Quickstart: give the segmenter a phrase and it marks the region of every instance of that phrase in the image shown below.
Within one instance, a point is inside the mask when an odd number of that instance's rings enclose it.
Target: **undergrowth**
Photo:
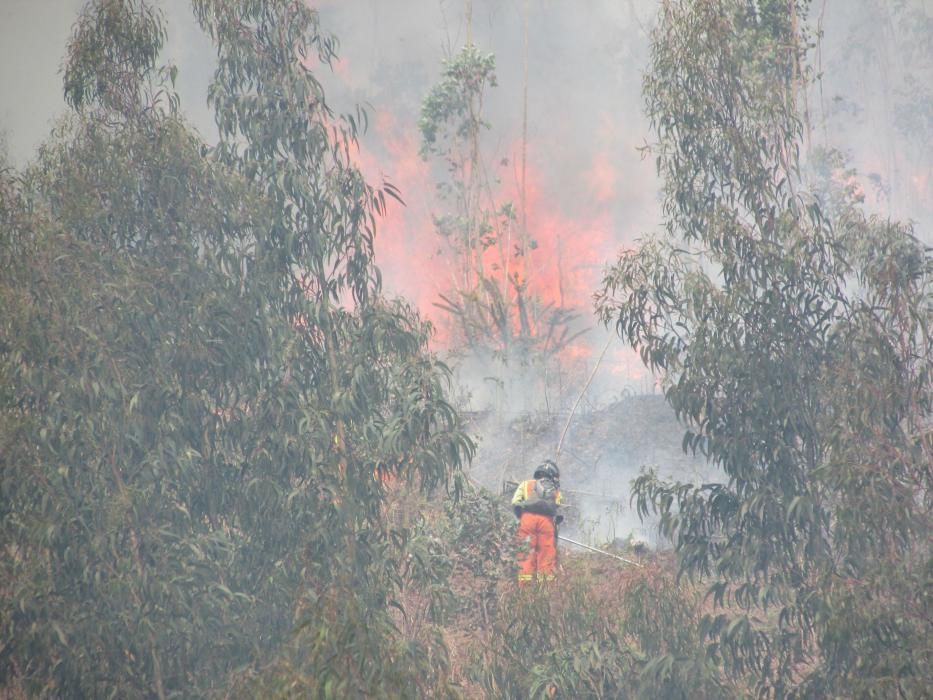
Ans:
[[[518,586],[515,575],[514,518],[499,498],[475,489],[458,500],[432,501],[398,494],[394,517],[415,520],[413,542],[417,545],[412,556],[421,563],[412,567],[402,595],[399,626],[413,640],[441,633],[449,651],[449,684],[437,696],[449,693],[471,698],[708,698],[737,696],[743,693],[722,675],[719,656],[698,637],[698,621],[709,607],[699,586],[677,579],[673,557],[665,553],[648,553],[639,568],[596,555],[561,550],[559,580],[547,585]]]

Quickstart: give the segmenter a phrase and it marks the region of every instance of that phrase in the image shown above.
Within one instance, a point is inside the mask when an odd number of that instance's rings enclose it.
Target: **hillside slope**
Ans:
[[[578,506],[575,517],[566,523],[565,533],[581,535],[596,541],[608,541],[636,530],[654,541],[652,522],[641,524],[629,503],[631,481],[637,477],[643,467],[653,467],[663,475],[686,481],[707,480],[716,472],[702,457],[684,453],[681,447],[684,430],[661,395],[628,396],[607,406],[575,413],[562,445],[559,460],[562,486],[569,499]],[[561,436],[567,423],[567,413],[541,413],[508,417],[490,414],[474,414],[470,427],[478,442],[478,449],[469,473],[473,481],[495,492],[501,492],[504,482],[528,478],[536,465],[546,458],[554,459]]]

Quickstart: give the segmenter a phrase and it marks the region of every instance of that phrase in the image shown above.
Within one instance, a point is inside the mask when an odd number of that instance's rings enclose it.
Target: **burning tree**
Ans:
[[[422,136],[421,157],[438,159],[445,175],[437,186],[439,199],[449,210],[433,219],[436,232],[445,242],[453,261],[450,289],[437,305],[451,316],[458,340],[474,352],[490,352],[501,362],[546,363],[583,332],[573,330],[577,312],[545,302],[534,291],[530,260],[537,246],[524,224],[526,216],[510,202],[498,200],[499,178],[491,178],[480,148],[481,132],[490,126],[482,117],[485,89],[497,86],[494,55],[482,53],[470,43],[445,64],[441,81],[434,86],[423,102],[419,126]],[[500,166],[508,166],[508,159],[500,159]]]

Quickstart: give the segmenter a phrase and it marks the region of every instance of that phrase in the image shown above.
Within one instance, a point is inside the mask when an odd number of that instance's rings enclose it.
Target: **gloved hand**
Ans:
[[[513,514],[514,512],[516,519],[520,519],[523,511],[522,507],[518,505],[514,505],[513,508]]]
[[[555,522],[558,526],[559,525],[563,522],[565,516],[561,515],[556,515],[555,518]]]

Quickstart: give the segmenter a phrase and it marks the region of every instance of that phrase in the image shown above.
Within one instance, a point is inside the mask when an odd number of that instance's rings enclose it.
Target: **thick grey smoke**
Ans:
[[[471,40],[483,51],[495,54],[498,86],[486,91],[483,114],[491,126],[483,142],[484,159],[506,187],[516,185],[521,154],[525,54],[524,25],[527,18],[527,129],[529,178],[542,195],[530,205],[529,219],[559,216],[568,226],[564,246],[573,250],[573,221],[591,222],[595,215],[603,215],[609,235],[595,254],[591,278],[618,247],[657,225],[656,181],[651,163],[642,161],[636,148],[648,138],[648,126],[641,110],[640,83],[649,44],[644,27],[651,22],[655,2],[621,3],[602,0],[582,4],[561,2],[440,2],[436,0],[403,0],[391,3],[363,0],[322,4],[322,23],[340,36],[342,63],[332,92],[346,104],[366,102],[382,125],[365,143],[379,154],[381,172],[394,181],[405,178],[405,164],[385,142],[401,142],[418,148],[417,122],[422,101],[441,74],[443,60],[457,51],[467,39],[466,5],[472,4]],[[403,191],[410,209],[437,210],[431,186],[420,191]]]
[[[587,204],[585,172],[596,154],[605,154],[617,173],[609,206],[618,241],[626,241],[655,227],[658,219],[651,163],[642,163],[633,149],[651,137],[641,110],[640,81],[647,57],[648,32],[658,8],[657,0],[591,0],[582,4],[551,0],[395,0],[328,0],[318,3],[325,28],[340,36],[344,68],[332,82],[344,108],[357,101],[369,104],[375,114],[391,114],[397,129],[414,137],[420,102],[438,75],[442,61],[467,40],[466,6],[472,5],[472,40],[481,48],[496,54],[500,84],[486,100],[490,124],[488,153],[509,155],[520,137],[524,15],[528,20],[529,160],[550,191],[564,192],[558,204],[571,215]],[[810,93],[808,102],[812,141],[839,148],[856,168],[869,204],[886,216],[914,219],[926,240],[933,218],[933,120],[930,107],[933,64],[933,8],[919,0],[893,4],[873,0],[829,0],[811,5],[811,24],[822,33],[811,56],[821,79]],[[49,131],[55,115],[63,111],[60,71],[70,30],[85,0],[4,0],[0,5],[0,132],[4,132],[9,159],[15,165],[25,165]],[[179,65],[183,109],[209,140],[214,130],[206,105],[206,88],[214,64],[213,51],[195,24],[187,0],[160,0],[170,28],[166,57]],[[390,158],[379,163],[388,178],[397,176]],[[410,202],[433,193],[406,192]],[[371,138],[368,147],[380,152],[379,138]]]
[[[443,59],[451,57],[469,39],[482,51],[495,54],[498,85],[484,93],[483,111],[490,127],[483,136],[482,151],[497,201],[517,201],[523,129],[523,100],[527,86],[527,161],[529,234],[541,245],[533,255],[533,285],[580,313],[579,327],[590,329],[580,340],[581,356],[561,366],[526,366],[512,357],[507,370],[484,357],[469,357],[457,363],[458,379],[471,408],[518,411],[568,405],[590,371],[607,336],[593,326],[591,294],[599,284],[604,266],[624,247],[659,224],[657,182],[651,160],[642,160],[638,149],[650,135],[641,107],[640,86],[648,49],[647,27],[652,23],[656,3],[595,1],[586,3],[405,0],[391,3],[361,0],[321,4],[322,24],[341,38],[341,62],[334,77],[327,81],[330,97],[340,109],[359,102],[369,105],[374,126],[364,141],[370,176],[384,176],[400,187],[407,206],[392,212],[382,228],[379,253],[388,291],[405,295],[436,320],[439,315],[433,305],[444,290],[445,251],[431,224],[431,215],[442,210],[434,188],[437,164],[424,164],[418,156],[418,120],[422,101],[441,75]],[[634,356],[617,345],[610,350],[591,390],[605,399],[622,391],[652,386]]]
[[[856,169],[857,188],[864,192],[866,209],[885,218],[914,221],[917,237],[933,245],[933,6],[921,0],[891,3],[874,0],[843,2],[836,0],[814,5],[811,18],[814,27],[824,32],[812,54],[816,74],[823,77],[815,82],[807,98],[813,143],[837,149],[847,157],[849,166]]]
[[[485,95],[485,116],[491,127],[483,138],[483,154],[505,193],[516,191],[522,132],[526,21],[527,25],[529,216],[530,231],[561,253],[567,303],[579,305],[585,324],[593,325],[589,300],[604,266],[624,247],[659,227],[660,215],[653,161],[641,159],[637,148],[652,139],[639,92],[658,0],[475,0],[330,0],[318,3],[323,28],[340,37],[340,59],[334,74],[322,74],[334,109],[349,112],[357,102],[368,106],[372,126],[363,139],[361,161],[370,176],[387,178],[401,187],[407,207],[393,207],[381,228],[377,251],[388,291],[405,295],[429,313],[439,288],[429,271],[444,268],[429,215],[438,209],[430,166],[418,159],[418,117],[422,100],[440,76],[443,59],[451,57],[470,37],[481,50],[495,54],[499,85]],[[827,0],[811,4],[811,24],[823,32],[811,57],[822,78],[807,95],[809,150],[823,144],[842,151],[857,174],[837,170],[865,193],[866,206],[884,216],[914,219],[919,237],[933,243],[933,10],[921,1]],[[684,479],[702,477],[694,461],[678,461],[679,435],[676,424],[639,422],[646,410],[631,403],[631,394],[649,394],[656,390],[631,353],[615,341],[579,406],[580,418],[568,433],[565,458],[578,490],[592,492],[591,516],[624,503],[625,515],[605,513],[602,524],[614,519],[613,532],[633,526],[627,503],[628,481],[642,464],[667,465]],[[536,459],[554,455],[569,406],[576,400],[608,336],[593,328],[584,339],[591,351],[558,368],[512,366],[506,374],[480,360],[458,366],[463,406],[498,411],[496,425],[476,425],[486,435],[474,476],[495,489],[505,476],[523,477]],[[69,32],[83,0],[3,0],[0,4],[0,126],[11,163],[23,166],[48,134],[54,116],[64,110],[59,72]],[[205,94],[215,62],[212,48],[195,24],[186,0],[163,0],[170,35],[165,57],[178,65],[182,109],[208,142],[216,137]],[[626,395],[614,417],[620,426],[640,425],[637,431],[610,439],[611,429],[598,432],[599,409]],[[512,418],[541,411],[548,426],[532,426]],[[542,255],[539,279],[554,274],[554,260]],[[656,430],[653,443],[638,437]]]

